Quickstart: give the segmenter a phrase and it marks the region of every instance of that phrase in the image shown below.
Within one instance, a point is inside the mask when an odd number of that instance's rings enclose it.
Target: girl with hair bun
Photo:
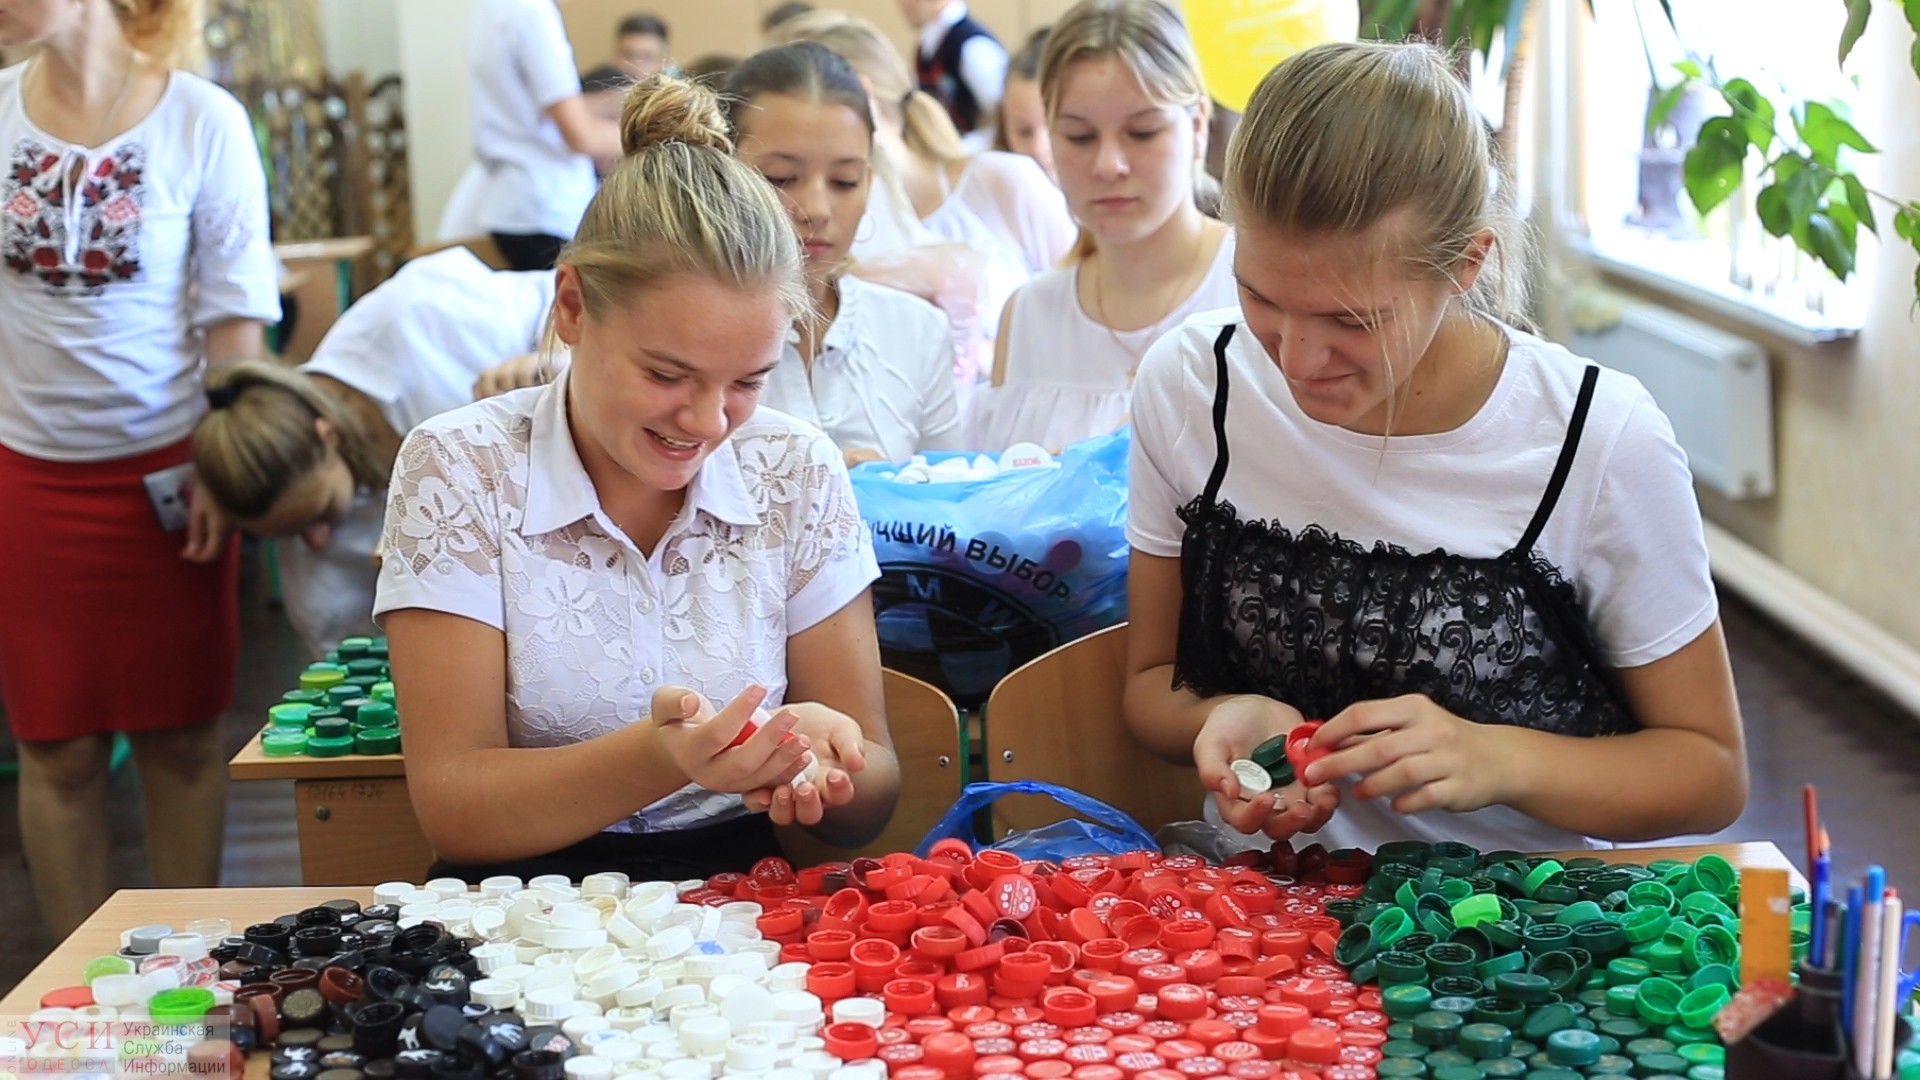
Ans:
[[[795,322],[811,314],[798,241],[773,187],[738,159],[713,91],[660,75],[630,89],[622,118],[624,157],[612,168],[558,261],[546,348],[564,343],[572,360],[552,383],[491,397],[426,421],[401,446],[391,482],[375,615],[389,636],[415,810],[441,861],[430,871],[476,881],[493,874],[624,872],[637,879],[682,879],[744,868],[777,850],[772,824],[801,823],[831,844],[856,847],[885,827],[899,784],[886,726],[869,586],[879,572],[838,450],[816,429],[756,403]]]
[[[114,734],[125,733],[142,783],[154,885],[178,888],[217,885],[227,782],[216,718],[229,704],[238,649],[237,552],[223,544],[229,529],[210,500],[191,498],[189,433],[205,408],[202,377],[262,352],[263,324],[279,319],[278,273],[271,250],[264,176],[246,111],[224,89],[172,65],[199,29],[198,5],[174,0],[13,0],[0,9],[0,48],[39,47],[33,59],[0,71],[0,455],[0,503],[11,526],[0,533],[0,693],[19,748],[21,834],[42,916],[59,937],[67,934],[112,892],[104,806]]]
[[[1483,121],[1447,53],[1423,44],[1337,44],[1302,51],[1276,67],[1258,87],[1230,146],[1224,188],[1237,243],[1238,308],[1197,316],[1159,342],[1143,363],[1133,401],[1128,722],[1149,747],[1173,761],[1192,761],[1214,797],[1208,811],[1243,832],[1371,850],[1388,841],[1448,839],[1482,849],[1557,850],[1720,830],[1739,816],[1748,791],[1742,733],[1691,476],[1668,421],[1636,379],[1597,366],[1525,331],[1528,235],[1513,213]],[[1243,793],[1229,763],[1308,721],[1319,721],[1299,783],[1258,795]]]

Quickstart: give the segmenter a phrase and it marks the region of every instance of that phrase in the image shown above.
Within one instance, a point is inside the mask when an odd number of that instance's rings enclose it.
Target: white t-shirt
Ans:
[[[1006,48],[990,36],[976,36],[967,40],[961,47],[959,77],[973,96],[979,108],[981,130],[990,130],[992,117],[1003,95],[1009,58]],[[949,31],[968,15],[968,5],[961,0],[952,0],[917,33],[917,50],[920,57],[933,57]]]
[[[791,341],[761,394],[760,404],[819,425],[840,449],[864,448],[878,451],[886,461],[903,461],[918,451],[963,449],[952,372],[952,344],[947,319],[936,307],[905,292],[847,276],[839,280],[839,310],[810,369]]]
[[[1195,291],[1157,326],[1117,332],[1095,321],[1080,305],[1077,292],[1078,265],[1059,268],[1038,276],[1017,292],[1007,333],[1005,377],[1001,386],[980,386],[972,401],[971,425],[974,447],[994,453],[1022,440],[1053,449],[1115,430],[1125,422],[1133,392],[1132,374],[1160,328],[1175,327],[1187,315],[1238,302],[1232,270],[1235,233],[1227,231],[1211,266]]]
[[[195,75],[174,71],[154,109],[130,130],[90,149],[44,134],[25,115],[21,93],[23,63],[0,73],[0,363],[0,445],[46,460],[93,461],[127,457],[186,439],[206,408],[201,389],[205,329],[236,318],[275,322],[280,316],[277,263],[271,251],[264,175],[246,112],[227,91]]]
[[[469,22],[468,47],[469,94],[475,157],[488,173],[478,219],[484,230],[512,235],[541,234],[571,238],[596,188],[592,159],[569,148],[556,124],[545,114],[548,108],[583,91],[563,20],[554,0],[479,0]]]
[[[1556,345],[1513,329],[1506,364],[1490,397],[1473,418],[1451,432],[1382,438],[1316,422],[1300,411],[1276,365],[1243,325],[1228,347],[1230,389],[1226,422],[1231,452],[1219,499],[1233,504],[1241,520],[1272,520],[1296,533],[1312,524],[1367,548],[1383,542],[1417,553],[1439,548],[1471,558],[1493,558],[1516,546],[1540,504],[1562,447],[1587,362]],[[1620,668],[1652,664],[1693,641],[1718,617],[1700,516],[1687,465],[1666,418],[1637,379],[1603,370],[1567,481],[1534,549],[1572,583],[1606,662]],[[1184,527],[1176,511],[1202,493],[1217,456],[1211,415],[1217,379],[1213,345],[1221,327],[1243,318],[1234,308],[1197,315],[1151,348],[1140,370],[1134,396],[1128,537],[1133,547],[1152,556],[1179,557]],[[1485,849],[1555,850],[1597,843],[1576,833],[1549,827],[1502,806],[1467,814],[1398,815],[1385,802],[1348,799],[1315,839],[1330,846],[1367,848],[1396,839],[1455,839]]]
[[[769,688],[769,706],[785,700],[788,639],[840,611],[879,576],[868,531],[859,514],[840,453],[822,433],[772,409],[761,408],[706,458],[687,491],[686,505],[648,557],[606,516],[576,450],[565,412],[569,378],[565,373],[551,385],[510,392],[434,417],[417,428],[402,447],[393,476],[375,617],[407,607],[459,614],[502,631],[506,637],[506,717],[510,746],[561,746],[602,736],[648,715],[652,693],[662,685],[685,685],[722,705],[755,683]],[[690,785],[608,828],[624,832],[683,829],[743,814],[740,798]]]
[[[394,431],[405,434],[427,418],[469,403],[478,374],[500,361],[536,350],[554,289],[554,272],[493,271],[464,248],[454,248],[413,260],[343,313],[301,370],[311,375],[327,375],[375,400]],[[345,637],[373,633],[372,610],[377,577],[375,557],[385,516],[385,491],[362,490],[334,529],[326,547],[315,551],[299,538],[277,540],[283,592],[290,621],[314,655],[322,655]]]

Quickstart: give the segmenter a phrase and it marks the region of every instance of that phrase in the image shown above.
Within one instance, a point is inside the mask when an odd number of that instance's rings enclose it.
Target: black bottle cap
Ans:
[[[284,1023],[300,1028],[312,1029],[312,1025],[323,1023],[327,1017],[327,1002],[317,989],[308,988],[295,991],[287,995],[281,1004],[280,1012]],[[322,1035],[314,1028],[315,1034],[314,1042],[318,1041]],[[282,1034],[282,1040],[286,1039],[286,1033]]]
[[[445,1064],[451,1064],[451,1057],[439,1051],[424,1047],[399,1050],[392,1059],[395,1070],[400,1080],[426,1080],[433,1070]]]
[[[353,1069],[358,1070],[368,1059],[364,1056],[349,1049],[335,1051],[321,1055],[319,1063],[323,1069]]]
[[[424,1043],[444,1052],[453,1052],[457,1048],[459,1035],[467,1020],[456,1006],[443,1004],[433,1006],[424,1013],[421,1028]]]
[[[343,931],[338,921],[334,920],[328,923],[304,925],[293,933],[293,951],[303,957],[328,957],[339,951]],[[332,913],[322,909],[311,909],[324,911],[331,920]]]
[[[392,1058],[380,1058],[368,1061],[362,1068],[363,1075],[369,1080],[397,1080],[397,1070]]]
[[[309,1061],[276,1062],[271,1068],[270,1074],[271,1080],[316,1080],[321,1071],[316,1063]]]
[[[336,1051],[352,1049],[354,1043],[350,1034],[330,1034],[325,1036],[316,1044],[316,1048],[323,1054],[330,1053]]]
[[[513,1074],[516,1080],[564,1080],[564,1058],[560,1053],[550,1050],[530,1049],[515,1055],[512,1059]]]

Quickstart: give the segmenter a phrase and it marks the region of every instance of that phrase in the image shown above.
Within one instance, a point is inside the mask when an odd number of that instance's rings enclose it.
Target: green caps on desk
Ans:
[[[1724,965],[1730,967],[1739,961],[1739,942],[1732,931],[1721,925],[1707,926],[1695,936],[1692,949],[1683,955],[1683,960],[1692,971],[1712,965]]]
[[[1528,871],[1523,881],[1522,891],[1529,898],[1533,897],[1543,885],[1558,883],[1564,876],[1564,869],[1561,863],[1548,858]]]
[[[1562,1003],[1552,1003],[1541,1006],[1530,1013],[1519,1029],[1521,1035],[1532,1041],[1543,1041],[1556,1032],[1575,1027],[1578,1018],[1570,1007]]]
[[[1700,889],[1724,900],[1735,894],[1739,880],[1738,873],[1726,858],[1716,853],[1707,853],[1693,863],[1692,874]]]
[[[1652,943],[1646,957],[1647,963],[1654,972],[1662,974],[1682,974],[1687,968],[1683,947],[1664,937],[1661,941]]]
[[[306,753],[309,738],[303,728],[268,728],[262,735],[262,751],[265,756],[272,757],[298,756]]]
[[[369,691],[369,696],[375,700],[391,703],[395,698],[395,691],[394,684],[390,681],[382,681],[374,684]]]
[[[397,724],[397,713],[389,702],[371,701],[361,705],[358,712],[357,721],[363,728],[392,727]]]
[[[1664,908],[1655,905],[1628,909],[1620,924],[1620,929],[1629,945],[1647,944],[1662,938],[1672,921],[1672,915]]]
[[[315,709],[311,703],[282,702],[269,707],[268,712],[269,723],[275,728],[304,729]]]
[[[345,681],[346,673],[335,668],[328,667],[318,670],[312,669],[302,672],[299,678],[300,689],[325,692],[340,685]]]
[[[1407,982],[1383,987],[1381,992],[1383,1012],[1390,1018],[1396,1020],[1411,1020],[1431,1010],[1433,995],[1427,987],[1416,982]]]
[[[1338,964],[1349,969],[1373,957],[1378,950],[1371,925],[1364,923],[1350,923],[1340,934],[1336,942],[1333,957]]]
[[[1451,911],[1452,919],[1455,926],[1463,929],[1498,921],[1502,915],[1498,897],[1491,893],[1475,893],[1453,904]]]
[[[1641,982],[1635,1004],[1639,1015],[1648,1024],[1671,1025],[1678,1017],[1679,1005],[1684,993],[1678,984],[1666,978],[1657,976]]]
[[[1682,1023],[1691,1028],[1705,1029],[1711,1027],[1714,1018],[1723,1007],[1729,1003],[1731,995],[1727,986],[1714,982],[1686,992],[1680,999],[1677,1006],[1678,1015]]]
[[[1535,1004],[1547,1001],[1553,992],[1549,979],[1527,971],[1498,975],[1493,982],[1494,994],[1503,1000],[1525,1004]]]
[[[1428,1011],[1417,1016],[1412,1020],[1414,1041],[1430,1047],[1452,1047],[1457,1040],[1458,1033],[1465,1025],[1465,1019],[1455,1012]]]
[[[1555,917],[1555,921],[1570,928],[1574,928],[1586,923],[1604,919],[1604,912],[1598,903],[1591,900],[1578,900],[1564,907]]]
[[[1551,1033],[1546,1040],[1546,1051],[1551,1062],[1559,1066],[1584,1067],[1596,1062],[1600,1055],[1600,1038],[1593,1033],[1575,1028],[1570,1028]]]
[[[1390,907],[1380,912],[1370,923],[1373,939],[1378,950],[1392,950],[1400,940],[1410,933],[1415,932],[1413,918],[1410,912],[1401,907]]]
[[[351,735],[351,726],[349,721],[343,717],[332,717],[313,722],[311,729],[312,736],[320,738],[337,738]]]
[[[1476,1059],[1493,1059],[1507,1057],[1511,1050],[1513,1039],[1513,1031],[1504,1025],[1489,1023],[1472,1023],[1462,1027],[1458,1035],[1457,1044],[1460,1051]]]
[[[148,1012],[153,1022],[158,1025],[178,1025],[194,1023],[202,1019],[215,1003],[213,991],[202,987],[183,987],[154,994],[148,1004]]]
[[[321,738],[317,737],[308,739],[306,751],[309,756],[319,758],[345,756],[353,751],[355,742],[351,735],[332,738]]]
[[[354,736],[354,748],[357,753],[364,755],[381,755],[400,753],[401,741],[398,728],[368,728],[362,730]]]
[[[1532,956],[1551,951],[1563,950],[1572,944],[1573,928],[1555,923],[1537,923],[1527,927],[1523,933],[1523,949]]]

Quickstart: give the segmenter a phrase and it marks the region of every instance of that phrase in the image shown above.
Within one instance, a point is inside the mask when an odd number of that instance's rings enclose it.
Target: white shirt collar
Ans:
[[[921,28],[918,39],[919,54],[924,57],[930,57],[936,52],[947,31],[967,16],[968,8],[964,0],[950,0],[935,17],[932,21]]]
[[[566,408],[568,373],[564,372],[541,393],[532,411],[525,507],[520,532],[528,536],[558,530],[591,516],[601,509],[600,500],[579,456],[569,425]],[[762,522],[762,508],[749,492],[731,439],[726,439],[710,452],[687,489],[687,508],[734,526],[752,526]]]

